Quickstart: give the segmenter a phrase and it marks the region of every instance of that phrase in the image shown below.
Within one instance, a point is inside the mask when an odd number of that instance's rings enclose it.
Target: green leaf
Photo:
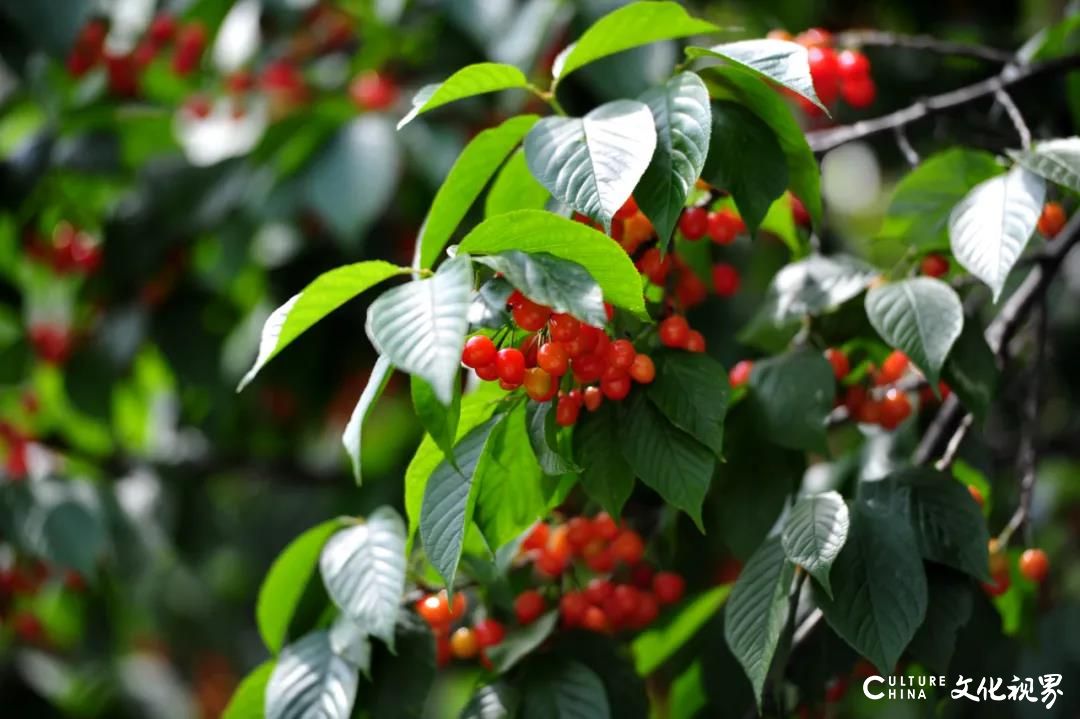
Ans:
[[[319,564],[324,584],[330,597],[346,616],[356,623],[368,634],[379,638],[392,645],[397,618],[404,589],[406,564],[405,547],[405,526],[399,515],[391,507],[381,507],[370,514],[364,522],[337,532],[326,543],[321,552]]]
[[[1036,144],[1032,149],[1022,152],[1009,153],[1017,162],[1028,170],[1052,182],[1075,192],[1080,192],[1080,137],[1070,137],[1043,141]]]
[[[670,423],[667,419],[646,397],[645,393],[639,391],[634,393],[624,402],[619,421],[619,439],[624,457],[643,482],[660,494],[665,501],[686,512],[702,531],[701,507],[710,484],[715,464],[715,457],[709,449]]]
[[[536,115],[524,115],[511,118],[500,125],[480,132],[470,141],[456,161],[436,194],[420,231],[420,266],[426,268],[432,266],[475,201],[507,157],[539,119]]]
[[[712,141],[702,175],[710,184],[730,192],[740,213],[750,232],[754,232],[762,222],[773,202],[783,195],[789,183],[787,160],[773,130],[753,112],[742,105],[731,101],[715,102],[712,115]]]
[[[466,531],[472,519],[476,498],[474,475],[489,435],[501,417],[495,417],[470,431],[454,448],[456,468],[447,460],[440,463],[427,481],[420,513],[419,531],[428,559],[440,574],[448,588],[452,586],[464,544]]]
[[[319,631],[307,635],[283,649],[270,676],[266,692],[266,719],[306,719],[312,716],[328,719],[348,719],[356,697],[358,682],[357,672],[347,661],[332,652],[326,631]]]
[[[871,324],[886,343],[903,351],[922,372],[935,390],[939,374],[954,343],[961,333],[964,322],[963,306],[958,295],[949,285],[937,279],[928,277],[915,277],[874,287],[867,293],[865,302],[866,312]]]
[[[278,653],[284,644],[293,615],[316,568],[321,550],[330,536],[342,526],[338,518],[321,523],[306,531],[291,542],[274,561],[260,588],[256,608],[257,624],[264,643],[271,652]]]
[[[569,456],[565,455],[559,445],[553,411],[555,402],[537,402],[529,400],[526,406],[526,423],[530,445],[543,472],[547,475],[557,475],[580,472],[581,468],[573,462]]]
[[[553,632],[558,622],[560,612],[552,610],[543,615],[530,624],[514,628],[508,632],[503,641],[487,650],[487,654],[493,665],[496,673],[503,674],[531,653],[545,641]]]
[[[638,205],[654,226],[662,249],[666,247],[688,197],[703,169],[709,148],[712,123],[708,90],[698,75],[688,72],[677,74],[663,85],[649,89],[637,98],[649,107],[654,119],[657,137],[656,149],[634,193]]]
[[[332,651],[349,662],[366,676],[370,676],[372,646],[370,636],[365,627],[357,623],[342,613],[335,618],[328,631],[328,637]]]
[[[772,87],[753,74],[739,67],[720,67],[708,69],[707,85],[713,98],[717,100],[734,100],[746,106],[772,129],[786,158],[791,191],[802,201],[816,226],[820,226],[822,214],[820,187],[820,173],[817,161],[806,140],[805,135],[784,98]]]
[[[380,217],[393,198],[396,190],[396,180],[402,163],[397,139],[391,121],[377,112],[360,116],[343,126],[311,163],[306,174],[304,187],[306,203],[322,217],[338,236],[347,241],[355,240],[362,229]]]
[[[472,230],[459,245],[459,251],[475,254],[495,254],[509,250],[518,250],[529,253],[545,252],[556,257],[575,262],[583,266],[601,287],[606,301],[646,318],[640,277],[632,261],[620,245],[608,236],[584,224],[546,212],[537,210],[519,210],[487,219]]]
[[[511,285],[532,301],[550,308],[556,312],[567,313],[588,324],[601,327],[607,322],[602,290],[586,269],[579,264],[544,253],[528,253],[515,250],[509,250],[498,254],[477,258],[478,262],[483,263],[502,275]]]
[[[603,684],[594,672],[576,660],[563,661],[547,661],[531,667],[526,675],[521,715],[522,719],[610,719],[610,708]]]
[[[727,599],[731,589],[728,585],[713,588],[699,595],[683,607],[668,621],[664,622],[661,626],[648,629],[635,638],[631,646],[634,657],[635,669],[639,675],[644,676],[651,674],[688,642],[717,612]]]
[[[648,397],[672,423],[712,450],[719,458],[723,451],[723,429],[729,391],[726,369],[706,354],[666,351],[653,356],[657,370],[655,380],[644,389]]]
[[[100,561],[109,548],[106,521],[97,497],[89,493],[84,494],[79,490],[91,488],[85,481],[74,481],[57,496],[45,498],[45,492],[38,492],[41,502],[33,520],[32,547],[50,563],[74,570],[84,577],[95,576]]]
[[[683,8],[674,2],[635,2],[610,12],[586,30],[553,70],[556,80],[560,80],[575,70],[598,59],[632,48],[660,41],[714,32],[720,29],[711,23],[690,17]]]
[[[907,650],[910,655],[934,673],[946,674],[956,645],[959,632],[970,620],[973,606],[973,591],[970,581],[960,575],[938,567],[929,567],[928,572],[928,585],[929,601],[925,619],[913,637]]]
[[[829,570],[846,541],[849,525],[848,508],[840,494],[834,491],[804,497],[795,504],[785,522],[781,537],[785,554],[792,563],[803,568],[817,580],[827,594],[832,595],[829,580]]]
[[[359,486],[362,480],[361,450],[362,446],[362,425],[384,390],[393,372],[393,368],[388,359],[380,355],[373,366],[367,382],[343,432],[342,443],[350,459],[355,479]]]
[[[546,511],[548,504],[542,481],[542,471],[531,450],[525,419],[525,404],[519,402],[494,426],[486,442],[476,468],[473,481],[477,486],[475,502],[474,519],[491,548],[495,549],[512,540],[535,523]]]
[[[672,681],[670,693],[671,719],[689,719],[698,715],[706,707],[707,699],[704,689],[702,666],[700,661],[696,661]]]
[[[980,420],[985,418],[997,394],[1000,376],[994,356],[979,325],[969,320],[965,320],[964,327],[952,348],[943,368],[942,375],[948,385],[957,395],[966,408]]]
[[[606,401],[596,412],[586,414],[575,426],[573,436],[574,455],[582,470],[578,481],[587,495],[602,506],[611,516],[620,516],[623,506],[633,490],[634,482],[634,473],[623,457],[620,444],[619,426],[615,405]]]
[[[954,206],[977,184],[1004,171],[992,153],[962,148],[953,148],[928,157],[897,183],[881,232],[882,237],[901,239],[913,246],[923,250],[948,248],[948,217]]]
[[[915,550],[916,540],[907,521],[901,516],[858,502],[851,507],[851,521],[848,539],[831,570],[832,598],[816,588],[815,599],[830,626],[853,648],[868,659],[884,674],[892,673],[901,654],[924,619],[928,602],[926,578],[921,558]]]
[[[949,233],[952,252],[961,265],[991,288],[995,303],[999,297],[1009,274],[1033,234],[1042,211],[1045,194],[1045,180],[1022,167],[1015,167],[1006,174],[984,181],[971,190],[952,211],[949,218]]]
[[[760,321],[779,326],[789,322],[802,320],[806,316],[817,316],[833,309],[855,297],[866,289],[877,273],[873,267],[859,259],[848,255],[839,254],[831,256],[814,255],[784,266],[774,277],[767,291],[765,301],[758,313]]]
[[[794,576],[794,566],[787,559],[779,537],[773,537],[762,544],[747,562],[733,588],[725,612],[724,628],[727,645],[742,666],[753,687],[755,699],[760,707],[763,687],[782,632],[787,622],[789,610],[789,596]]]
[[[461,354],[468,329],[468,312],[473,286],[472,260],[466,255],[460,255],[441,265],[433,277],[409,282],[384,292],[368,308],[366,330],[369,338],[380,353],[398,369],[419,376],[430,384],[438,400],[447,406],[453,401],[453,384],[457,381]]]
[[[439,84],[422,88],[413,100],[413,106],[409,113],[399,121],[397,126],[399,130],[417,116],[431,110],[461,99],[508,89],[527,89],[529,85],[527,78],[518,68],[511,65],[489,62],[470,64],[457,71],[443,82]]]
[[[539,121],[529,132],[524,142],[527,163],[533,175],[561,202],[610,228],[613,216],[631,195],[649,164],[657,144],[657,135],[652,114],[647,105],[633,100],[617,100],[597,107],[581,118],[552,116]]]
[[[266,688],[275,665],[274,660],[267,660],[248,673],[236,688],[228,704],[222,714],[220,719],[263,719],[265,715],[265,700]]]
[[[519,149],[513,153],[498,173],[486,196],[484,214],[485,219],[516,210],[525,209],[543,210],[551,194],[537,181],[529,169],[526,161],[524,149]]]
[[[985,520],[977,504],[973,502],[965,485],[953,479],[947,474],[924,468],[909,468],[898,472],[879,482],[862,484],[863,496],[887,506],[891,512],[910,520],[920,552],[924,558],[946,565],[982,581],[989,581],[988,532]]]
[[[759,422],[767,436],[778,445],[793,449],[825,451],[825,420],[832,408],[835,390],[835,379],[829,364],[819,352],[798,351],[755,362],[751,373],[748,398]]]
[[[497,682],[480,687],[472,696],[460,715],[460,719],[511,719],[516,713],[520,699],[518,691],[511,685],[503,681]]]
[[[455,381],[452,386],[452,399],[449,405],[444,405],[439,401],[430,385],[418,376],[412,375],[410,385],[413,408],[422,426],[446,457],[453,458],[453,445],[456,438],[457,425],[460,414],[461,394],[460,382]]]
[[[392,277],[407,273],[407,269],[383,261],[373,260],[346,265],[322,274],[300,292],[272,313],[263,325],[257,359],[252,367],[240,382],[238,390],[242,390],[269,361],[298,336],[335,309],[366,290]]]
[[[710,57],[722,59],[804,97],[827,113],[828,109],[817,97],[811,76],[807,48],[795,42],[772,39],[755,39],[717,45],[710,48],[686,47],[686,55],[691,58]]]
[[[484,328],[499,330],[511,322],[511,315],[507,310],[507,303],[513,291],[513,287],[501,277],[492,277],[483,283],[474,295],[469,312],[469,323],[472,328]]]

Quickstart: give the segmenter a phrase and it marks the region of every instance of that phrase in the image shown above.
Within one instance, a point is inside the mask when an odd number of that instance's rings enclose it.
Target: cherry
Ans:
[[[72,343],[70,334],[66,328],[52,324],[36,324],[29,327],[29,339],[37,355],[44,361],[51,364],[63,364],[69,358],[72,348]]]
[[[799,226],[808,227],[811,223],[811,218],[804,204],[799,198],[792,194],[790,198],[794,222]]]
[[[577,516],[570,519],[567,523],[567,538],[572,548],[579,552],[594,539],[594,535],[592,523],[589,519],[583,516]],[[586,403],[587,403],[588,393],[586,391]]]
[[[824,353],[825,357],[831,366],[836,380],[841,381],[850,373],[850,364],[846,355],[843,351],[836,348],[829,348]]]
[[[494,343],[489,337],[482,335],[476,335],[468,339],[465,344],[462,355],[462,363],[467,367],[475,369],[492,364],[495,360],[498,351]]]
[[[600,379],[603,374],[606,367],[604,359],[600,356],[596,354],[589,354],[578,357],[575,357],[571,362],[571,367],[576,381],[582,384],[590,383]]]
[[[686,350],[693,353],[703,353],[706,349],[706,342],[704,337],[698,330],[691,330],[688,335],[685,347]]]
[[[799,35],[795,40],[797,42],[808,48],[816,47],[829,46],[833,44],[833,38],[830,32],[822,28],[810,28]]]
[[[888,430],[892,430],[899,426],[911,413],[911,405],[906,393],[896,388],[890,388],[878,403],[879,421],[882,427]]]
[[[631,195],[614,215],[614,219],[620,220],[624,220],[636,215],[639,211],[638,205]]]
[[[162,12],[157,14],[153,19],[148,30],[148,35],[151,41],[159,46],[164,45],[171,41],[177,29],[177,20],[170,14]]]
[[[576,423],[581,407],[580,403],[569,396],[563,396],[558,399],[556,407],[556,423],[560,426],[572,426]]]
[[[846,103],[852,107],[858,109],[866,108],[872,105],[876,97],[876,87],[873,79],[867,76],[843,81],[840,87],[840,93]]]
[[[973,485],[968,485],[968,490],[972,498],[980,508],[983,508],[985,500],[981,492],[978,488]]]
[[[738,291],[740,284],[740,277],[736,268],[730,264],[724,263],[716,263],[712,269],[712,279],[715,292],[722,297],[729,297],[733,295]]]
[[[17,636],[24,642],[33,643],[39,642],[43,637],[44,633],[42,624],[38,617],[27,612],[18,612],[11,619],[11,624]]]
[[[581,626],[587,630],[599,633],[607,633],[611,628],[608,617],[601,608],[594,606],[589,606],[582,617]]]
[[[602,544],[593,543],[586,549],[585,556],[587,565],[594,573],[603,574],[611,572],[615,568],[616,558],[611,549],[602,547]]]
[[[848,689],[848,679],[844,676],[838,676],[827,682],[825,692],[825,701],[829,703],[836,703],[842,700]]]
[[[583,394],[583,402],[586,409],[591,412],[595,412],[601,405],[603,401],[604,395],[600,387],[594,386],[585,387]]]
[[[542,595],[537,590],[525,590],[514,599],[514,607],[515,615],[519,624],[524,625],[530,624],[542,615],[546,608],[546,603]]]
[[[814,45],[808,49],[808,60],[814,88],[819,100],[826,106],[833,104],[837,97],[839,90],[839,68],[836,52],[829,47]]]
[[[526,369],[523,383],[527,395],[536,402],[545,402],[551,400],[557,391],[557,383],[553,380],[552,376],[540,367]]]
[[[636,351],[632,343],[626,339],[618,339],[611,343],[608,353],[608,360],[611,365],[619,369],[627,370],[632,366],[633,362],[637,355]]]
[[[725,209],[708,213],[707,219],[709,236],[715,244],[722,245],[730,244],[745,227],[744,223],[735,213],[728,209]]]
[[[116,55],[107,54],[105,58],[109,90],[116,97],[133,97],[138,94],[138,68],[134,56],[130,54]]]
[[[1022,553],[1019,559],[1018,566],[1022,575],[1033,582],[1042,583],[1048,575],[1049,569],[1049,561],[1047,555],[1042,549],[1034,548],[1029,548]]]
[[[613,595],[614,591],[614,585],[610,580],[603,578],[593,578],[587,585],[584,594],[584,598],[590,603],[594,605],[599,605],[603,603]]]
[[[536,567],[542,575],[551,578],[557,577],[565,571],[569,563],[569,557],[553,553],[546,551],[542,551],[536,562]]]
[[[537,365],[550,375],[554,377],[562,377],[569,368],[570,357],[564,344],[559,341],[551,341],[540,346],[537,351]]]
[[[563,313],[555,313],[551,315],[549,322],[549,333],[552,341],[567,342],[574,340],[579,334],[581,328],[581,324],[577,319],[570,315]]]
[[[659,337],[662,344],[668,347],[679,348],[684,347],[690,331],[689,326],[684,316],[678,315],[672,315],[662,321],[659,326]]]
[[[634,381],[643,384],[649,384],[654,380],[656,372],[654,363],[649,356],[637,353],[629,369],[629,374]]]
[[[991,582],[986,582],[982,583],[982,587],[987,594],[992,597],[997,597],[1007,592],[1011,585],[1011,579],[1007,569],[1003,572],[993,573]]]
[[[604,396],[613,401],[619,401],[625,398],[629,394],[631,387],[631,381],[629,375],[624,371],[620,371],[619,376],[613,377],[605,377],[601,382],[600,389]]]
[[[518,348],[505,348],[496,352],[495,365],[500,379],[507,384],[517,386],[524,380],[525,370],[525,359],[523,354]]]
[[[662,604],[671,604],[679,601],[684,593],[685,587],[685,580],[679,575],[672,572],[660,572],[653,577],[652,586],[653,592],[657,600]]]
[[[612,542],[611,547],[612,551],[617,559],[629,565],[633,565],[641,561],[644,554],[644,544],[639,534],[631,530],[621,530],[618,535]]]
[[[512,315],[516,324],[523,329],[530,332],[535,332],[541,329],[547,322],[551,315],[551,310],[548,308],[524,298],[522,302],[512,310]]]
[[[608,541],[615,539],[619,532],[618,526],[614,519],[606,512],[601,512],[595,516],[592,520],[594,534],[601,540]]]
[[[390,78],[375,71],[369,71],[361,74],[354,79],[349,88],[349,94],[354,103],[362,110],[383,110],[393,105],[398,96],[398,90],[396,85]]]
[[[574,339],[565,344],[569,357],[574,358],[593,353],[596,349],[600,341],[600,337],[604,334],[602,330],[588,325],[582,325],[578,334]]]
[[[465,614],[467,602],[463,593],[455,593],[452,609],[447,598],[446,590],[442,590],[437,594],[431,594],[419,601],[416,607],[418,614],[430,625],[435,628],[448,626],[452,622]]]
[[[651,223],[644,214],[639,213],[624,220],[619,224],[613,225],[613,229],[622,234],[617,240],[628,254],[634,254],[645,243],[652,239],[655,232]]]
[[[640,602],[641,592],[636,588],[627,584],[620,584],[615,587],[611,597],[604,604],[604,610],[613,626],[625,625],[631,622],[637,613]]]
[[[470,659],[476,656],[479,652],[480,648],[480,644],[473,629],[466,627],[460,627],[451,634],[450,639],[450,647],[453,656],[459,659]]]
[[[684,310],[697,306],[706,300],[708,295],[708,289],[703,281],[690,269],[679,272],[675,287],[675,293],[679,303]]]
[[[652,567],[649,564],[641,563],[634,566],[631,570],[630,574],[632,583],[637,587],[641,589],[649,589],[652,585],[652,581],[654,574]]]
[[[869,76],[870,70],[870,63],[867,57],[862,53],[856,50],[847,49],[840,52],[837,58],[837,67],[841,81],[848,81]]]
[[[708,211],[703,207],[689,207],[684,210],[681,215],[679,221],[679,228],[686,239],[693,241],[701,239],[707,232],[709,228]]]
[[[193,22],[185,25],[177,31],[176,42],[172,64],[173,71],[179,75],[187,75],[196,69],[206,45],[207,35],[205,27],[200,22]]]
[[[881,368],[876,377],[876,383],[879,385],[885,385],[892,384],[899,380],[907,371],[909,364],[909,360],[907,356],[899,350],[893,350],[887,357],[882,364]]]
[[[453,656],[452,650],[449,639],[445,634],[436,634],[436,662],[439,667],[446,666],[452,660]]]
[[[644,253],[638,261],[637,266],[640,272],[648,277],[649,281],[657,285],[663,285],[671,268],[672,264],[670,255],[661,256],[660,250],[656,247],[652,247]]]
[[[658,599],[652,593],[644,592],[640,595],[636,614],[632,620],[635,627],[642,628],[652,623],[658,617],[660,608]]]
[[[476,373],[479,378],[486,381],[493,381],[499,379],[498,369],[494,361],[492,363],[475,368]]]
[[[930,253],[925,256],[920,265],[922,274],[929,277],[941,277],[948,273],[950,265],[948,259],[939,253]]]
[[[729,371],[729,385],[734,388],[739,387],[747,383],[750,378],[753,366],[753,362],[749,360],[741,360],[732,367]]]
[[[1052,238],[1059,234],[1066,223],[1067,218],[1063,206],[1057,202],[1047,202],[1044,207],[1037,224],[1038,231],[1047,238]]]
[[[559,608],[564,625],[570,627],[581,626],[586,612],[592,605],[581,592],[566,592],[560,599]]]
[[[538,522],[530,531],[522,544],[522,550],[525,551],[542,549],[546,546],[550,532],[550,526],[543,522]]]

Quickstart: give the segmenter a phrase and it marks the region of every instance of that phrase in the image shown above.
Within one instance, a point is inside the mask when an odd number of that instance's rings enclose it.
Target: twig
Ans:
[[[917,166],[920,161],[920,157],[910,142],[903,125],[897,125],[894,129],[897,144],[907,163],[912,167]]]
[[[1031,133],[1019,109],[1006,90],[1002,88],[995,91],[995,98],[1003,107],[1008,115],[1016,130],[1021,142],[1022,149],[1026,150],[1030,148],[1031,142]]]
[[[1011,52],[978,44],[949,41],[923,35],[905,35],[873,30],[857,30],[835,34],[834,39],[836,44],[842,46],[871,46],[901,48],[931,52],[936,54],[970,58],[1004,64],[1015,60],[1015,55]]]
[[[808,144],[816,152],[825,152],[846,143],[912,123],[936,113],[962,106],[994,93],[1002,89],[1031,79],[1068,70],[1080,66],[1080,54],[1074,54],[1027,66],[1007,65],[1000,73],[970,85],[948,92],[921,100],[907,107],[879,117],[861,121],[848,125],[807,133]]]
[[[955,459],[961,444],[968,431],[973,424],[974,418],[973,414],[968,412],[961,420],[959,425],[951,437],[946,447],[944,454],[935,464],[935,468],[939,471],[943,471],[950,467]]]

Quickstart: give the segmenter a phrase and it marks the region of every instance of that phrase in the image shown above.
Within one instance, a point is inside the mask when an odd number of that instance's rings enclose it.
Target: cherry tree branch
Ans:
[[[989,62],[1005,64],[1013,61],[1015,57],[1012,52],[978,44],[943,40],[924,35],[909,35],[873,30],[856,30],[838,33],[834,37],[835,44],[842,46],[855,46],[859,47],[872,46],[892,48],[902,48],[935,53],[940,55],[972,58]]]
[[[909,106],[888,114],[842,126],[811,132],[806,136],[811,149],[818,153],[825,152],[846,143],[911,124],[931,115],[960,107],[990,95],[994,95],[1005,88],[1033,79],[1062,72],[1080,67],[1080,54],[1074,54],[1027,66],[1007,65],[1000,73],[970,85],[918,101]]]

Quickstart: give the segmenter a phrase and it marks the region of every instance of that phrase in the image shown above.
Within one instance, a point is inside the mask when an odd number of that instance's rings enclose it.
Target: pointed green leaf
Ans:
[[[1080,136],[1041,141],[1028,151],[1011,153],[1014,159],[1021,165],[1030,171],[1052,182],[1075,192],[1080,192]]]
[[[713,618],[730,594],[731,585],[723,585],[706,591],[679,608],[678,613],[668,621],[663,622],[660,626],[651,627],[635,638],[631,646],[634,657],[635,669],[640,676],[647,676],[657,669],[696,635],[709,620]]]
[[[543,472],[548,475],[560,475],[566,473],[576,473],[582,470],[569,457],[564,455],[559,445],[553,411],[555,402],[536,402],[530,400],[526,406],[526,424],[531,448]]]
[[[308,719],[316,715],[322,719],[349,719],[355,700],[358,683],[357,670],[344,659],[334,654],[331,649],[327,632],[319,631],[305,636],[282,651],[272,672],[266,690],[266,719]]]
[[[931,566],[928,570],[929,602],[925,619],[912,639],[907,650],[910,655],[933,672],[942,675],[947,673],[957,643],[958,633],[968,622],[971,617],[973,605],[973,588],[971,582],[962,576],[945,569]]]
[[[831,595],[829,571],[846,540],[849,526],[849,514],[847,506],[842,497],[835,490],[801,498],[793,507],[785,522],[781,537],[783,547],[788,560],[804,569],[817,580],[827,594]]]
[[[622,452],[628,463],[644,483],[659,493],[664,500],[687,513],[698,527],[702,528],[701,509],[715,468],[715,457],[709,449],[675,426],[647,399],[644,392],[638,391],[622,403],[619,423]]]
[[[871,324],[886,343],[903,351],[923,373],[932,386],[936,386],[940,371],[952,347],[962,330],[964,321],[963,306],[956,292],[947,284],[935,278],[916,277],[874,287],[866,294],[865,307]]]
[[[391,277],[407,273],[409,270],[381,261],[375,260],[356,263],[337,268],[321,275],[291,299],[273,312],[264,324],[257,358],[253,366],[240,382],[238,390],[242,390],[269,361],[298,336],[328,314],[362,292]]]
[[[445,456],[452,457],[452,448],[456,438],[457,426],[460,414],[461,395],[459,382],[454,381],[452,399],[449,405],[444,405],[439,401],[430,385],[418,376],[412,375],[410,383],[411,395],[414,410],[423,428],[441,450]]]
[[[573,429],[574,457],[582,469],[579,479],[581,485],[587,495],[602,506],[611,516],[620,516],[623,506],[633,490],[634,482],[634,472],[622,455],[618,421],[616,409],[611,403],[605,401],[596,412],[586,414]]]
[[[708,90],[698,75],[688,72],[678,74],[663,85],[650,89],[637,98],[649,107],[655,122],[657,142],[653,156],[633,195],[640,208],[651,221],[657,233],[662,248],[666,247],[688,197],[702,171],[709,148],[712,122]]]
[[[644,389],[648,397],[670,422],[708,447],[720,458],[723,450],[723,429],[729,391],[726,369],[706,354],[666,351],[653,356],[657,370],[655,380]]]
[[[853,648],[868,659],[884,674],[892,673],[901,654],[924,619],[928,602],[926,578],[922,561],[916,550],[916,540],[908,523],[904,518],[886,510],[873,508],[864,502],[857,502],[850,508],[851,520],[848,539],[831,569],[832,598],[815,587],[815,599],[830,626]]]
[[[1042,211],[1045,194],[1045,180],[1023,167],[1015,167],[1006,174],[984,181],[971,190],[951,212],[949,220],[949,233],[952,252],[961,265],[991,288],[995,303],[999,297],[1009,274],[1033,234]]]
[[[759,423],[766,434],[776,444],[793,449],[820,451],[825,449],[825,421],[834,404],[835,379],[830,365],[819,352],[797,351],[791,353],[755,362],[751,373],[748,398]]]
[[[609,719],[611,715],[609,704],[602,682],[594,672],[578,661],[545,661],[537,666],[531,666],[526,679],[521,708],[522,719]]]
[[[328,637],[332,651],[347,661],[362,672],[366,676],[370,676],[372,646],[370,636],[364,627],[343,614],[336,617],[328,631]]]
[[[556,312],[567,313],[588,324],[601,327],[607,322],[602,290],[586,269],[579,264],[544,253],[528,253],[515,250],[510,250],[494,255],[476,259],[498,272],[515,288],[532,301],[550,308]]]
[[[467,235],[459,246],[459,251],[475,254],[495,254],[509,250],[518,250],[529,253],[545,252],[556,257],[575,262],[583,266],[601,287],[606,301],[642,316],[646,316],[642,292],[641,278],[632,261],[620,245],[608,236],[581,223],[540,210],[519,210],[490,218],[481,223]]]
[[[504,681],[498,682],[480,687],[472,696],[460,715],[460,719],[511,719],[516,713],[520,699],[518,691],[511,685]]]
[[[416,374],[428,382],[441,402],[449,406],[453,396],[453,384],[457,380],[461,354],[468,329],[468,312],[473,286],[472,260],[466,255],[460,255],[441,265],[432,278],[412,281],[384,292],[368,308],[366,328],[368,336],[378,351],[396,367],[411,374]]]
[[[979,420],[984,420],[997,394],[1000,376],[994,355],[986,340],[981,327],[977,323],[965,320],[964,327],[951,350],[943,368],[942,377],[968,410]]]
[[[517,88],[524,89],[529,87],[528,80],[520,69],[511,65],[489,62],[473,64],[463,67],[440,84],[423,88],[413,100],[413,106],[409,113],[399,121],[397,126],[399,130],[417,116],[434,109],[458,100],[483,94]]]
[[[711,23],[690,17],[682,7],[674,2],[633,2],[604,16],[585,31],[554,70],[555,79],[561,79],[575,70],[598,59],[632,48],[664,40],[714,32],[719,29]]]
[[[527,164],[523,147],[514,152],[500,170],[489,190],[485,202],[484,215],[485,219],[493,216],[520,209],[544,209],[551,194],[533,176]]]
[[[765,541],[747,562],[733,588],[725,610],[724,628],[726,643],[747,674],[753,688],[755,699],[760,707],[763,686],[789,613],[789,596],[794,576],[794,567],[787,559],[778,536]]]
[[[237,687],[221,716],[221,719],[265,719],[265,700],[266,688],[275,665],[274,660],[267,660],[248,673]]]
[[[528,625],[518,627],[509,631],[503,641],[487,650],[487,654],[493,665],[496,673],[503,674],[540,646],[552,633],[557,625],[559,617],[559,612],[553,610],[546,613]]]
[[[807,47],[794,42],[772,39],[755,39],[717,45],[710,48],[690,47],[685,50],[690,58],[709,57],[720,58],[741,68],[748,70],[801,96],[813,103],[827,113],[828,109],[818,99],[810,72]]]
[[[483,130],[472,139],[455,162],[436,194],[419,234],[420,267],[432,267],[468,211],[504,161],[539,118],[534,115],[522,115],[510,119],[496,127]]]
[[[613,216],[630,196],[651,161],[657,142],[657,135],[652,113],[644,103],[630,100],[617,100],[597,107],[581,118],[548,117],[538,122],[526,136],[524,144],[527,162],[532,173],[556,198],[572,208],[610,227]]]
[[[365,386],[342,435],[342,443],[350,459],[355,479],[359,486],[362,480],[361,450],[362,446],[362,425],[385,388],[393,372],[393,368],[388,359],[380,355],[374,364]]]

